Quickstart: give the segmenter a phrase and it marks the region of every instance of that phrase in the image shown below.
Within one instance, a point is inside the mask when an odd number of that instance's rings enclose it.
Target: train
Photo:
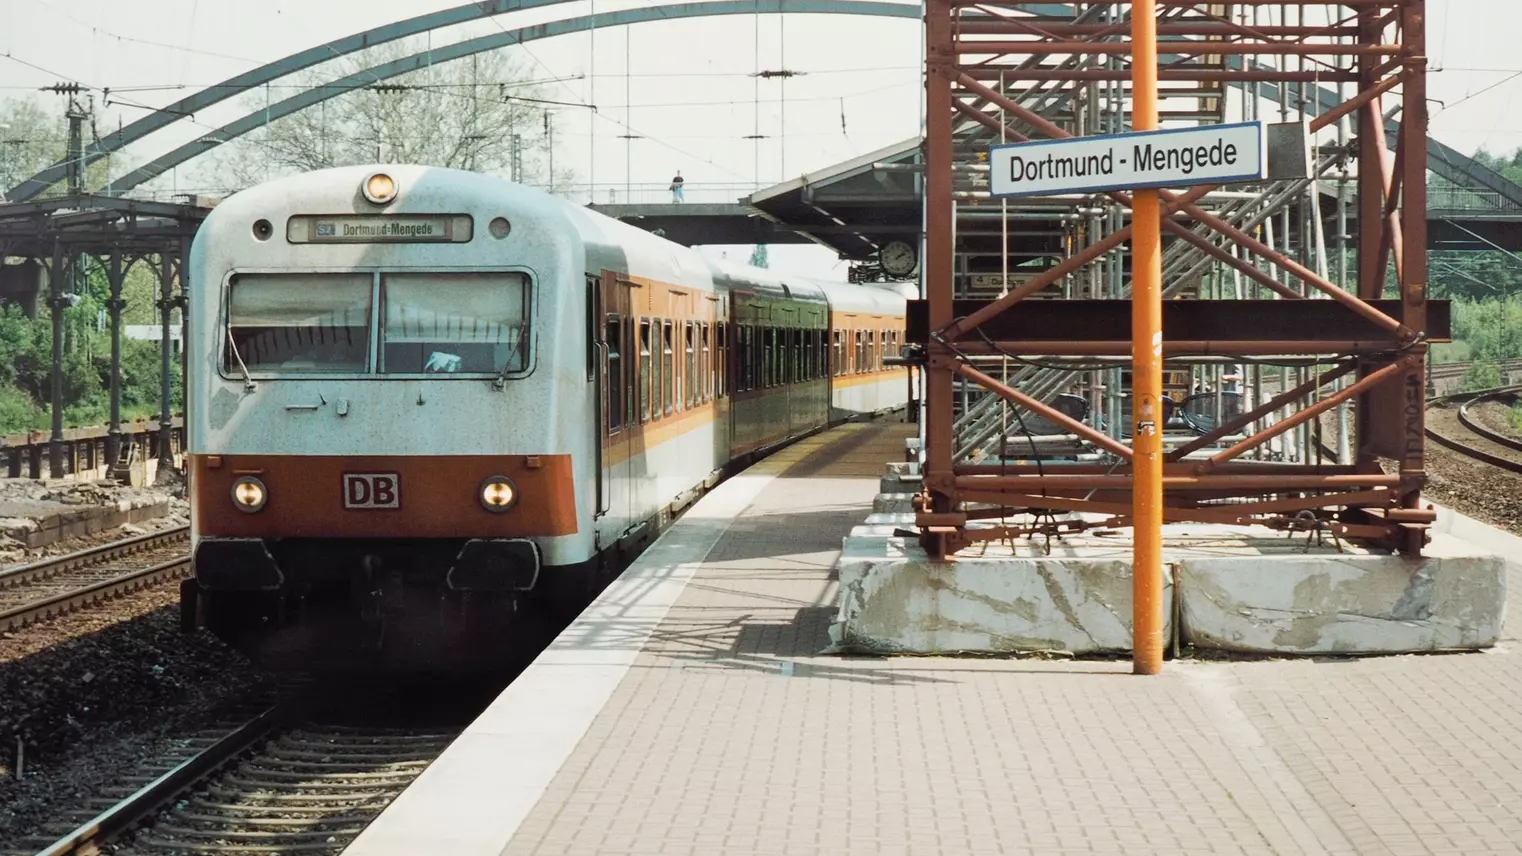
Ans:
[[[501,658],[512,627],[570,621],[617,571],[705,490],[756,457],[832,424],[899,411],[910,397],[908,370],[897,364],[912,285],[827,282],[722,262],[541,190],[475,172],[429,166],[388,164],[327,169],[274,180],[229,196],[206,217],[193,242],[187,266],[187,443],[193,572],[181,588],[181,616],[187,629],[205,628],[270,668],[466,669]]]

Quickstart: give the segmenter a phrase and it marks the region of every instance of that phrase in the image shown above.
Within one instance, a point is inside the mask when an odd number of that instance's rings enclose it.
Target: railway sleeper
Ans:
[[[296,833],[310,831],[336,824],[365,824],[372,820],[376,812],[361,814],[338,814],[305,818],[254,818],[239,816],[234,810],[226,814],[205,814],[181,810],[174,813],[171,818],[177,830],[183,824],[192,824],[187,829],[200,829],[193,824],[210,825],[222,827],[232,823],[241,829],[250,826],[257,828],[247,831],[249,835],[264,835],[274,828],[289,829]]]
[[[290,772],[315,771],[350,771],[364,773],[381,773],[390,770],[404,770],[421,768],[431,762],[431,756],[422,759],[415,753],[405,755],[399,760],[385,760],[365,759],[357,761],[339,758],[331,758],[327,760],[312,760],[282,757],[278,754],[266,751],[248,762],[248,768]]]
[[[209,797],[236,801],[256,797],[285,804],[317,803],[327,805],[337,802],[357,802],[382,798],[389,798],[395,793],[389,789],[372,788],[367,790],[353,790],[345,792],[336,792],[328,787],[319,787],[326,792],[320,794],[310,793],[302,794],[280,793],[254,793],[250,791],[264,790],[266,786],[247,785],[235,776],[230,776],[223,780],[232,783],[234,779],[240,788],[247,787],[248,791],[215,786],[206,789],[205,794]]]
[[[276,748],[264,753],[263,757],[296,766],[315,764],[329,765],[342,764],[365,764],[374,765],[428,763],[428,759],[419,758],[418,752],[385,752],[367,753],[304,751]],[[436,748],[441,752],[446,746],[442,744]]]
[[[292,842],[288,844],[266,845],[185,842],[173,841],[149,835],[138,837],[132,852],[136,855],[143,846],[170,851],[176,854],[218,854],[222,856],[229,854],[284,854],[308,852],[331,853],[335,848],[332,842],[317,843],[313,842]]]
[[[371,738],[377,740],[401,742],[416,742],[446,740],[453,740],[458,736],[458,732],[444,733],[416,733],[400,734],[380,728],[360,726],[324,725],[321,731],[300,730],[289,733],[292,739],[300,737],[313,740],[336,739],[340,736],[350,738]]]
[[[322,842],[331,847],[333,843],[331,839],[337,836],[356,836],[364,829],[363,825],[313,831],[297,831],[293,832],[260,830],[248,831],[224,829],[202,829],[161,823],[154,828],[158,833],[177,838],[197,839],[205,841],[227,841],[231,842],[277,840],[283,843]],[[239,819],[223,818],[216,821],[223,824]]]
[[[334,810],[334,803],[345,803],[339,807],[348,809],[359,808],[380,810],[389,805],[394,795],[389,791],[382,794],[370,794],[361,799],[350,800],[330,795],[323,795],[319,805],[281,804],[244,804],[228,802],[215,802],[197,799],[188,803],[187,810],[201,810],[233,814],[240,813],[256,815],[280,813],[291,814],[326,814]],[[368,802],[369,805],[346,805],[351,802],[360,803]]]
[[[303,788],[314,789],[334,789],[342,787],[351,787],[364,781],[367,786],[382,786],[409,782],[416,778],[417,772],[392,774],[360,773],[313,774],[307,773],[283,773],[276,771],[251,770],[240,768],[235,784],[255,790],[289,788],[292,783],[300,783]]]

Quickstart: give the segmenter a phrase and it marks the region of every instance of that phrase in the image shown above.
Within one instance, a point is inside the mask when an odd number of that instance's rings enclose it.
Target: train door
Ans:
[[[600,351],[597,398],[599,406],[601,435],[598,482],[598,527],[600,546],[604,547],[617,538],[632,524],[631,465],[632,435],[639,421],[632,407],[634,370],[630,284],[612,272],[604,272],[598,282],[593,306],[598,322],[596,332]]]

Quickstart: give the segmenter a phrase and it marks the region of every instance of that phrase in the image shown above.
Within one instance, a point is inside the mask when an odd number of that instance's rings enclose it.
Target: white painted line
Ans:
[[[496,856],[504,849],[585,734],[686,585],[732,523],[781,472],[827,442],[827,431],[778,452],[717,487],[697,502],[616,580],[378,817],[343,852],[344,856]]]

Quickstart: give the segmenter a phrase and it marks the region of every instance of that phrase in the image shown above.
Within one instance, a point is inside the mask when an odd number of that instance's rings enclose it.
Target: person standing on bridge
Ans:
[[[683,191],[684,180],[681,175],[680,171],[677,171],[671,183],[670,188],[673,195],[673,202],[680,203],[684,202]]]

